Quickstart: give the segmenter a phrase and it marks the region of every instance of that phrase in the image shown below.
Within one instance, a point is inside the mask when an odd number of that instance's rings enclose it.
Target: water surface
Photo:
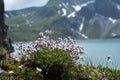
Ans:
[[[82,45],[84,47],[85,51],[85,52],[84,56],[86,61],[90,61],[93,62],[94,65],[98,65],[101,64],[103,66],[107,66],[107,64],[110,68],[119,69],[120,69],[120,39],[110,39],[112,40],[108,39],[110,40],[77,40],[76,43],[78,45]],[[111,57],[112,63],[108,64],[107,63],[107,56],[110,55]]]
[[[110,55],[111,57],[112,63],[108,64],[109,67],[112,68],[116,69],[120,69],[120,39],[110,39],[112,40],[108,39],[110,40],[76,40],[76,45],[79,45],[84,47],[84,50],[85,54],[83,56],[85,60],[85,61],[79,63],[93,62],[93,64],[97,66],[97,65],[101,64],[103,66],[107,66],[107,57]],[[18,47],[18,45],[17,47],[15,42],[13,45],[14,47],[16,52],[18,52],[20,51],[15,49]],[[29,45],[29,42],[24,42],[25,45]],[[20,55],[15,55],[18,56]]]

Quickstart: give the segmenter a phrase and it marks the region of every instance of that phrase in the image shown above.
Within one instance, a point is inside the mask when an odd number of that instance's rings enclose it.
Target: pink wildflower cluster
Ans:
[[[19,46],[17,48],[18,51],[20,51],[20,53],[24,54],[29,53],[33,53],[35,50],[34,46],[33,48],[33,43],[31,42],[26,43],[20,42],[19,42],[15,45]]]
[[[84,51],[83,47],[77,46],[75,45],[74,40],[70,37],[64,38],[66,39],[58,38],[57,40],[49,39],[49,36],[44,36],[42,32],[39,34],[39,36],[38,40],[35,41],[35,48],[37,49],[41,48],[45,48],[50,50],[57,49],[62,49],[67,52],[69,52],[73,57],[73,55],[76,56],[74,55],[78,56],[79,54],[83,54],[83,49]]]
[[[19,49],[23,51],[21,52],[34,53],[32,52],[44,49],[52,50],[57,49],[61,49],[65,51],[70,53],[70,55],[74,57],[76,59],[80,59],[80,55],[84,53],[83,51],[84,51],[83,47],[82,47],[75,45],[74,41],[75,42],[71,37],[64,38],[66,39],[59,38],[56,40],[50,39],[49,36],[45,36],[43,32],[40,32],[39,34],[39,38],[37,40],[33,42],[28,46],[27,47],[21,43],[20,44]],[[49,32],[50,35],[52,32]],[[48,31],[47,32],[48,34]]]

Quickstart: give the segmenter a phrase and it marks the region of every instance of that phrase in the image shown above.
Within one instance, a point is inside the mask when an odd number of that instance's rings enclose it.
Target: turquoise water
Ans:
[[[84,48],[85,54],[83,55],[85,59],[84,63],[85,62],[87,61],[93,62],[94,65],[98,65],[101,64],[103,66],[109,66],[110,68],[119,69],[120,69],[120,39],[116,39],[118,40],[77,40],[76,43],[78,45],[82,45]],[[111,57],[112,62],[108,64],[107,63],[107,56],[110,55]]]
[[[107,57],[108,55],[112,55],[111,56],[112,63],[108,64],[109,67],[112,68],[116,69],[120,69],[120,39],[114,40],[114,39],[112,40],[76,40],[76,44],[84,47],[84,50],[85,54],[83,56],[85,60],[80,62],[81,63],[86,64],[86,62],[93,62],[93,64],[97,66],[97,65],[101,64],[103,66],[107,66]],[[14,44],[16,43],[13,44],[14,48],[18,47]],[[20,52],[19,51],[15,49],[16,52]],[[29,44],[25,42],[24,44],[28,44],[27,45]]]

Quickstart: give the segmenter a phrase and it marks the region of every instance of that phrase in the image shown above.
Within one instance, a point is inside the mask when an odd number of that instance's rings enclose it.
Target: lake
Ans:
[[[85,64],[89,61],[89,62],[93,62],[93,64],[97,66],[97,65],[101,64],[103,66],[107,66],[106,62],[107,64],[107,56],[110,55],[112,62],[113,63],[108,64],[109,67],[112,68],[116,69],[120,69],[120,61],[119,63],[120,59],[120,39],[108,39],[106,40],[76,40],[76,45],[79,45],[84,47],[84,50],[85,54],[83,56],[85,60],[86,61],[80,61],[80,63]],[[14,44],[13,45],[14,47],[18,47]],[[28,43],[24,43],[27,44],[28,46]]]
[[[120,69],[120,61],[119,63],[120,59],[120,39],[109,39],[107,40],[77,40],[76,43],[78,45],[82,45],[84,48],[85,54],[83,55],[85,59],[85,63],[87,61],[93,62],[94,65],[98,65],[101,64],[103,66],[107,66],[107,65],[111,68],[118,69]],[[112,62],[108,64],[105,63],[107,63],[107,57],[108,55],[112,57],[111,58]]]

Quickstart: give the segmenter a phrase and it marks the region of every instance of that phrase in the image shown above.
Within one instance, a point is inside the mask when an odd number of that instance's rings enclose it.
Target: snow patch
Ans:
[[[74,11],[79,11],[83,8],[81,6],[77,5],[76,6],[72,5],[72,7],[76,10]]]
[[[78,30],[77,33],[83,37],[83,38],[88,39],[88,36],[85,36],[87,35],[80,33]]]
[[[63,13],[62,16],[66,16],[67,14],[67,10],[64,8],[62,8]]]
[[[84,18],[83,18],[79,28],[80,32],[83,30],[84,24]]]
[[[9,15],[7,14],[4,15],[6,16],[4,17],[9,18]]]
[[[88,5],[88,3],[85,3],[80,6],[83,7],[84,7]]]
[[[90,4],[95,3],[95,0],[90,0],[92,1],[88,1],[87,4]]]
[[[76,10],[74,11],[78,11],[76,12],[80,11],[84,6],[85,8],[88,4],[95,3],[95,1],[93,0],[91,1],[89,1],[80,5],[75,5],[71,6]]]
[[[113,23],[113,24],[116,23],[117,20],[110,17],[107,19]]]
[[[116,36],[118,34],[116,34],[112,32],[112,36]]]
[[[75,16],[76,12],[73,12],[71,13],[66,17],[69,18],[77,16],[76,15]]]
[[[120,5],[116,7],[119,9],[120,11]]]
[[[82,22],[79,28],[80,32],[82,31],[84,25],[83,22]]]
[[[81,33],[81,36],[85,38],[86,39],[87,39],[89,38],[85,35]]]
[[[71,13],[66,17],[68,18],[73,17],[77,16],[76,15],[75,16],[76,12],[80,11],[83,7],[87,6],[88,4],[95,3],[95,0],[91,0],[93,1],[89,1],[80,5],[72,5],[72,6],[75,10],[76,11]],[[64,6],[66,5],[64,4],[63,4]]]
[[[120,5],[118,4],[116,4],[117,9],[120,10]]]

